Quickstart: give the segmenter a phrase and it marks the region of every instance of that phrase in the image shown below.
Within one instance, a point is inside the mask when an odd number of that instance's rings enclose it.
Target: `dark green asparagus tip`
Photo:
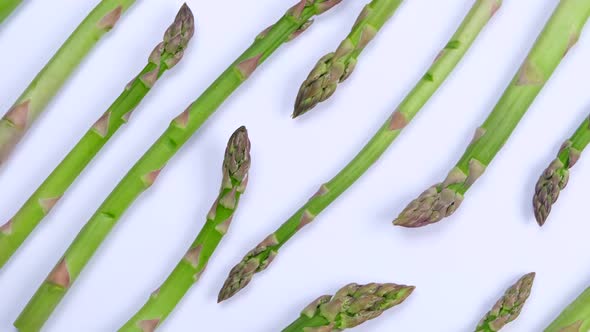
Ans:
[[[506,291],[502,298],[498,300],[492,309],[482,319],[476,328],[476,332],[497,332],[507,324],[515,320],[519,315],[530,294],[536,273],[529,273],[520,278],[517,282]]]
[[[533,205],[535,217],[539,226],[543,226],[545,223],[551,211],[553,205],[558,199],[560,193],[566,186],[569,180],[569,170],[557,157],[549,166],[540,177],[536,185],[533,200]]]
[[[381,284],[373,283],[365,285],[360,285],[352,283],[339,290],[333,297],[327,296],[323,296],[319,298],[306,307],[301,314],[307,318],[320,317],[324,318],[328,323],[325,327],[325,331],[338,331],[354,327],[379,316],[385,311],[401,303],[410,296],[415,288],[414,286],[399,285],[390,283],[386,284]]]
[[[454,213],[463,201],[463,196],[452,189],[446,188],[440,189],[441,184],[432,187],[424,192],[407,206],[393,223],[395,225],[410,228],[416,228],[426,226],[438,222]]]

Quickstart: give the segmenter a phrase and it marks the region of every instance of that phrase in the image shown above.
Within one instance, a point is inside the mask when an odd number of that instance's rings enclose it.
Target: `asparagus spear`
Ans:
[[[560,314],[544,331],[547,332],[584,332],[590,330],[590,288],[588,288],[573,302],[566,308]]]
[[[512,81],[497,105],[481,127],[477,128],[475,136],[457,165],[453,168],[444,182],[435,185],[425,191],[415,200],[408,205],[394,222],[395,225],[406,227],[420,227],[438,222],[454,213],[459,207],[467,191],[483,173],[507,140],[536,97],[557,67],[566,53],[577,41],[590,13],[590,0],[562,0]]]
[[[129,118],[132,112],[151,89],[164,72],[172,68],[182,59],[184,51],[194,32],[194,18],[189,8],[185,3],[180,10],[174,22],[168,29],[165,34],[162,42],[158,44],[148,59],[148,63],[138,76],[131,81],[124,91],[110,107],[87,132],[77,144],[13,217],[7,223],[0,227],[0,268],[6,263],[39,223],[50,211],[78,176],[114,134]]]
[[[207,221],[183,258],[165,281],[151,296],[147,302],[134,317],[129,320],[119,331],[126,332],[153,330],[162,323],[194,283],[198,280],[205,269],[211,256],[228,230],[240,198],[246,187],[248,179],[248,173],[250,166],[250,143],[245,127],[240,127],[231,137],[228,143],[223,164],[223,180],[219,194],[207,217]]]
[[[534,214],[539,225],[543,226],[552,208],[558,199],[561,190],[565,189],[569,180],[569,169],[573,167],[580,157],[582,152],[590,142],[590,124],[589,117],[585,119],[570,139],[563,144],[557,156],[542,174],[537,182],[533,199]]]
[[[508,289],[503,296],[499,299],[491,310],[482,318],[475,331],[478,332],[494,332],[498,331],[518,317],[524,305],[530,294],[536,273],[529,273],[520,278],[517,282]]]
[[[120,182],[87,223],[25,308],[15,323],[17,328],[37,329],[41,327],[68,291],[92,256],[126,210],[140,194],[149,188],[155,181],[165,165],[220,105],[271,55],[284,43],[297,36],[310,26],[310,18],[323,13],[338,4],[342,0],[301,0],[284,15],[279,21],[259,35],[252,46],[248,49],[233,63],[220,76],[205,92],[172,122],[168,128]]]
[[[19,6],[22,1],[23,0],[3,0],[0,4],[0,23],[1,23]]]
[[[386,121],[374,136],[348,165],[326,184],[321,185],[316,194],[289,219],[245,256],[242,261],[232,269],[219,294],[219,301],[226,300],[248,285],[255,274],[265,270],[279,252],[277,251],[300,230],[312,221],[370,168],[386,150],[437,90],[461,60],[480,32],[500,6],[502,0],[476,0],[472,8],[457,31],[435,60],[434,63],[396,110]]]
[[[415,287],[392,284],[379,284],[373,283],[365,285],[349,284],[338,291],[334,296],[326,295],[320,297],[305,308],[298,319],[286,328],[282,332],[324,332],[339,331],[360,325],[379,316],[385,311],[405,301],[413,291]]]
[[[333,95],[337,88],[338,84],[346,80],[352,73],[357,63],[358,58],[365,47],[372,40],[401,4],[402,0],[373,0],[365,6],[346,39],[341,43],[336,51],[328,54],[320,59],[300,88],[298,95],[296,99],[293,117],[296,117],[305,113],[314,107],[319,103],[325,101]]]
[[[118,21],[120,17],[136,0],[102,0],[77,28],[32,82],[0,121],[0,166],[8,159],[10,154],[29,128],[42,112],[67,79],[104,34],[112,29]]]

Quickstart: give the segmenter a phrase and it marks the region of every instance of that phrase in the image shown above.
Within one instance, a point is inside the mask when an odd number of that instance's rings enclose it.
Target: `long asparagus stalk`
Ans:
[[[211,256],[228,230],[239,202],[240,197],[246,188],[251,160],[250,155],[250,143],[246,129],[242,126],[231,137],[227,146],[223,166],[223,180],[219,194],[209,213],[205,224],[183,258],[165,281],[151,296],[147,302],[119,331],[124,332],[133,332],[152,331],[163,322],[194,283],[196,283],[204,271]]]
[[[152,185],[165,165],[220,105],[271,55],[284,43],[292,39],[309,27],[311,18],[324,12],[338,4],[342,0],[301,0],[293,7],[274,25],[259,35],[253,44],[232,64],[221,75],[205,92],[171,123],[169,127],[120,182],[95,213],[80,232],[61,259],[27,305],[15,323],[16,327],[40,328],[48,318],[75,281],[92,256],[123,214],[139,195]]]
[[[529,273],[520,278],[517,282],[508,289],[505,293],[496,303],[490,311],[482,318],[475,331],[478,332],[496,332],[503,328],[504,326],[518,318],[524,305],[530,294],[536,273]]]
[[[534,100],[568,51],[577,41],[590,13],[590,0],[562,0],[504,94],[492,112],[481,127],[477,128],[473,139],[463,156],[444,181],[429,188],[415,200],[409,204],[393,223],[405,227],[420,227],[438,222],[454,213],[459,207],[467,191],[483,173],[507,140]]]
[[[324,101],[333,95],[337,88],[338,84],[344,82],[352,73],[356,66],[358,58],[368,43],[372,40],[401,4],[402,0],[374,0],[365,6],[346,39],[341,43],[336,51],[328,54],[320,59],[300,88],[295,104],[293,118],[301,115],[312,109],[319,103]]]
[[[415,287],[392,284],[377,284],[373,283],[365,285],[349,284],[338,291],[334,296],[326,295],[320,297],[309,305],[302,311],[301,316],[286,328],[281,331],[285,332],[325,332],[340,331],[360,325],[379,316],[387,310],[404,302],[413,291]]]
[[[102,0],[82,22],[44,68],[40,72],[0,121],[0,166],[4,163],[29,128],[42,112],[67,79],[104,34],[112,29],[118,21],[120,17],[136,0]]]
[[[560,314],[544,331],[547,332],[583,332],[590,331],[590,288],[588,288],[573,302],[566,308]]]
[[[226,300],[248,285],[255,274],[265,270],[278,253],[279,249],[306,225],[312,221],[370,168],[393,142],[441,85],[463,57],[480,32],[500,6],[502,0],[477,0],[459,28],[450,41],[436,58],[434,63],[409,94],[373,137],[350,163],[333,178],[328,182],[320,186],[316,194],[289,219],[245,256],[241,262],[232,269],[219,295],[219,301]]]
[[[22,1],[23,0],[3,0],[0,4],[0,23],[1,23],[19,6]]]
[[[563,144],[557,156],[542,174],[537,182],[533,199],[533,208],[536,219],[539,225],[543,226],[547,219],[553,204],[555,204],[559,197],[560,191],[564,189],[568,184],[570,173],[569,169],[573,167],[580,157],[582,152],[590,142],[590,119],[586,117],[582,123],[570,139]]]
[[[132,80],[125,90],[110,107],[87,132],[77,144],[13,217],[5,224],[0,227],[0,268],[5,264],[40,222],[50,211],[78,176],[114,134],[129,118],[132,112],[151,89],[159,78],[168,70],[172,68],[182,59],[184,51],[194,32],[194,18],[188,6],[183,5],[174,22],[165,33],[163,41],[158,44],[150,56],[148,63],[138,76]]]

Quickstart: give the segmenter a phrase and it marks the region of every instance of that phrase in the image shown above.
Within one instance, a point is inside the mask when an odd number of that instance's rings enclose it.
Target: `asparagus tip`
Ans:
[[[566,187],[569,179],[569,170],[558,157],[547,167],[540,177],[535,187],[535,193],[533,199],[533,207],[535,217],[539,226],[543,226],[547,220],[552,208],[558,199],[561,191]]]
[[[459,193],[453,190],[446,188],[439,190],[439,185],[435,185],[424,192],[407,206],[393,222],[394,225],[409,228],[414,228],[423,227],[438,222],[447,217],[453,214],[462,202],[463,196]]]

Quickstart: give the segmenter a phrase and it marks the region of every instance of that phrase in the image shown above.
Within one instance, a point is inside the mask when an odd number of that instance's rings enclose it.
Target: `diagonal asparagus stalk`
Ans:
[[[31,83],[7,113],[0,120],[0,166],[7,160],[14,149],[29,128],[42,112],[67,79],[104,34],[113,28],[121,16],[136,0],[102,0],[82,22],[52,58]]]
[[[328,182],[320,186],[316,194],[289,219],[245,256],[241,262],[232,269],[219,294],[219,301],[226,300],[248,285],[255,274],[265,270],[278,253],[279,249],[306,225],[311,222],[371,167],[393,142],[437,90],[461,60],[476,38],[501,4],[501,0],[477,0],[459,28],[450,41],[436,58],[433,64],[422,78],[393,114],[359,153],[343,170]]]
[[[228,230],[241,196],[245,190],[248,180],[248,173],[250,166],[250,143],[245,127],[241,127],[230,138],[225,154],[223,165],[223,180],[219,195],[207,216],[207,221],[183,258],[165,281],[151,296],[145,305],[118,332],[133,332],[152,331],[163,322],[194,283],[196,283],[204,271],[211,256]]]
[[[567,185],[569,180],[569,169],[573,167],[580,157],[582,152],[590,142],[590,122],[589,117],[585,119],[570,139],[563,144],[556,158],[541,175],[536,185],[533,201],[534,214],[539,225],[543,226],[547,219],[553,204],[555,204],[559,197],[560,191],[564,189]]]
[[[2,2],[0,2],[0,23],[1,23],[19,6],[22,1],[23,0],[2,0]]]
[[[259,35],[251,47],[238,57],[205,92],[171,123],[168,128],[120,182],[79,233],[64,255],[24,309],[14,325],[19,328],[40,328],[60,302],[103,241],[130,205],[146,190],[152,185],[165,165],[199,128],[234,91],[245,82],[256,69],[284,43],[297,36],[310,26],[310,18],[323,13],[338,4],[342,0],[301,0],[284,15],[279,21]]]
[[[346,39],[341,43],[336,51],[321,58],[302,85],[296,99],[293,117],[297,117],[309,111],[319,103],[325,101],[333,95],[337,88],[338,84],[346,80],[352,73],[355,68],[358,58],[368,43],[372,40],[401,4],[402,0],[373,0],[365,6]]]
[[[420,227],[438,222],[454,213],[459,207],[466,192],[483,173],[507,140],[536,97],[540,92],[567,52],[577,41],[590,13],[590,0],[562,0],[504,94],[483,125],[476,130],[475,136],[457,165],[453,168],[444,182],[435,185],[425,191],[415,200],[409,204],[394,222],[395,225],[406,227]]]
[[[387,310],[405,301],[413,291],[415,287],[392,284],[379,284],[374,283],[365,285],[349,284],[338,291],[334,296],[326,295],[320,297],[305,308],[298,319],[282,331],[284,332],[325,332],[340,331],[360,325],[379,316]]]
[[[78,176],[114,134],[129,118],[132,112],[151,89],[159,78],[168,70],[172,68],[182,59],[184,51],[194,32],[194,18],[189,8],[185,3],[180,10],[173,24],[169,27],[164,36],[163,42],[158,44],[150,56],[148,63],[138,76],[131,81],[124,91],[110,107],[87,132],[71,151],[12,218],[0,228],[0,269],[5,264],[41,221],[50,211]]]
[[[588,288],[573,302],[566,308],[560,314],[544,331],[547,332],[583,332],[590,331],[590,288]]]
[[[535,277],[535,273],[529,273],[520,278],[517,282],[508,289],[503,296],[499,299],[491,310],[482,318],[475,331],[478,332],[496,332],[503,328],[504,326],[518,318],[523,307],[531,292],[531,290]]]

